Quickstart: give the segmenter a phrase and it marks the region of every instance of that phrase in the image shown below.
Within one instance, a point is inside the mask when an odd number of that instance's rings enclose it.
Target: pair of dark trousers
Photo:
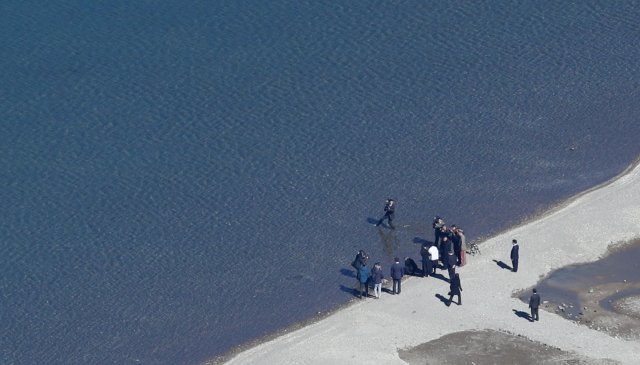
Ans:
[[[368,283],[364,283],[360,282],[360,296],[361,298],[364,292],[365,297],[368,297],[369,295],[369,287]]]
[[[430,261],[432,262],[432,273],[435,274],[436,272],[437,267],[438,269],[438,260],[434,260]]]
[[[512,258],[512,270],[513,272],[517,272],[518,270],[518,259],[513,260]]]
[[[437,265],[437,261],[427,260],[425,261],[423,261],[423,265],[424,275],[425,276],[433,275],[435,272],[435,265]]]
[[[531,321],[538,321],[539,319],[538,311],[538,307],[534,308],[531,308]]]
[[[458,298],[458,303],[456,304],[461,305],[461,294],[457,294]],[[449,298],[449,303],[452,303],[452,300],[455,295],[451,294]]]
[[[455,274],[455,267],[451,266],[450,266],[447,268],[448,272],[450,281],[452,281]]]
[[[376,225],[376,226],[380,226],[386,218],[388,221],[388,225],[393,229],[394,227],[392,223],[392,222],[394,214],[395,213],[387,211],[384,216],[380,219]]]
[[[400,294],[401,290],[401,279],[393,279],[393,294]]]

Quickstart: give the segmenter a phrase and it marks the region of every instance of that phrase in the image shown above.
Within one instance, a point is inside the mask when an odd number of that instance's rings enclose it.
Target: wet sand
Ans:
[[[450,334],[433,341],[404,350],[399,351],[399,357],[410,365],[472,364],[477,365],[511,364],[526,365],[553,364],[574,364],[593,365],[618,364],[614,361],[609,359],[590,359],[571,352],[564,351],[539,342],[529,340],[519,335],[490,330],[482,331],[467,331]]]
[[[628,243],[613,246],[605,257],[594,262],[580,265],[571,265],[553,272],[535,285],[543,297],[544,302],[540,309],[560,315],[567,319],[600,331],[629,340],[640,340],[640,240],[634,240]],[[527,304],[531,291],[530,288],[516,295]]]
[[[573,363],[608,363],[637,364],[640,352],[640,341],[623,339],[624,330],[632,337],[632,325],[625,327],[629,320],[636,320],[640,311],[640,295],[633,283],[603,278],[602,284],[594,283],[590,289],[574,291],[568,299],[597,311],[588,315],[584,312],[580,321],[570,320],[564,312],[556,314],[552,302],[544,304],[539,323],[529,321],[527,305],[517,297],[525,291],[537,285],[539,280],[564,267],[594,262],[606,256],[610,247],[617,248],[640,237],[640,167],[636,167],[611,183],[588,192],[551,211],[546,215],[489,239],[481,243],[482,254],[469,259],[469,264],[459,269],[463,290],[463,306],[447,305],[448,283],[435,278],[410,277],[404,284],[401,296],[384,294],[380,300],[367,299],[359,301],[318,321],[242,352],[230,359],[228,364],[407,364],[406,356],[418,356],[420,347],[454,342],[479,344],[463,351],[458,363],[473,363],[472,357],[481,357],[489,363],[503,363],[492,359],[491,353],[500,348],[502,359],[525,363],[530,355],[522,354],[523,347],[556,349],[543,361]],[[510,242],[515,237],[520,243],[520,269],[517,274],[505,269],[509,262]],[[624,323],[613,322],[611,314],[602,315],[595,305],[612,313],[626,317]],[[616,331],[597,329],[608,325]],[[505,339],[504,334],[510,334],[512,339]],[[432,360],[422,358],[422,364]]]

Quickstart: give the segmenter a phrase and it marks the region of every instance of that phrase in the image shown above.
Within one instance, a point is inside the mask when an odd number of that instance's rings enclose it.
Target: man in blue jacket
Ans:
[[[401,280],[404,275],[404,266],[400,264],[400,261],[398,257],[395,257],[394,260],[395,261],[390,270],[390,275],[393,280],[393,294],[401,294]]]
[[[357,275],[358,280],[360,284],[360,289],[359,298],[363,299],[363,292],[365,293],[365,297],[369,297],[369,281],[370,273],[369,269],[366,265],[366,263],[364,263],[359,269]]]

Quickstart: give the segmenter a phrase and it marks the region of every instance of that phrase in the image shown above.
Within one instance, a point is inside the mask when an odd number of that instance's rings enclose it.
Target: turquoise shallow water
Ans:
[[[618,174],[638,157],[638,124],[640,8],[632,2],[563,4],[555,2],[520,2],[507,6],[493,2],[402,3],[250,2],[141,2],[104,4],[7,2],[2,5],[0,74],[0,166],[2,210],[0,214],[0,362],[18,364],[194,364],[221,354],[235,346],[339,305],[351,299],[349,265],[357,249],[365,248],[376,261],[389,262],[394,255],[418,257],[419,242],[431,238],[430,221],[436,213],[465,228],[469,239],[488,235]],[[367,221],[380,217],[386,196],[398,199],[397,232],[375,230]]]

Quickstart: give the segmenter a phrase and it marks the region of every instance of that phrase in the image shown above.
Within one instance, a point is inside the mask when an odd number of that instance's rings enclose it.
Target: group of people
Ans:
[[[380,298],[384,276],[382,266],[379,262],[376,262],[371,270],[369,269],[367,265],[369,257],[364,250],[360,250],[351,265],[356,269],[356,276],[359,283],[359,298],[369,297],[369,287],[372,283],[374,287],[374,296],[377,300]],[[404,266],[400,264],[400,259],[396,257],[390,269],[390,276],[393,281],[393,287],[392,294],[400,294],[401,290],[401,281],[405,273]]]
[[[466,252],[467,248],[465,235],[463,230],[455,225],[448,228],[442,217],[436,216],[432,224],[434,231],[434,241],[423,244],[420,250],[423,277],[434,276],[438,267],[438,262],[440,262],[442,268],[448,271],[450,287],[448,305],[450,305],[454,296],[458,297],[458,305],[461,305],[461,294],[462,288],[459,274],[456,272],[456,268],[466,265]]]
[[[465,235],[463,230],[455,225],[447,226],[442,217],[436,216],[432,224],[434,231],[434,242],[426,242],[421,246],[420,253],[422,264],[422,277],[436,276],[436,268],[447,269],[450,284],[448,307],[453,301],[453,297],[458,296],[458,305],[461,305],[461,295],[462,289],[460,277],[455,268],[466,265],[466,253],[468,249]],[[370,272],[366,265],[368,257],[364,251],[360,250],[352,264],[357,269],[357,277],[360,284],[359,297],[368,296],[369,282],[374,283],[374,295],[376,299],[380,298],[381,287],[384,277],[381,264],[377,261]],[[405,274],[405,268],[407,261],[414,262],[410,259],[405,260],[405,265],[401,265],[399,258],[395,257],[390,273],[393,283],[393,294],[400,294],[402,278]],[[395,215],[396,201],[389,197],[385,202],[384,211],[384,216],[377,221],[376,226],[380,226],[386,219],[391,229],[395,229],[393,221]],[[535,288],[528,304],[531,311],[531,321],[539,321],[538,310],[540,303],[540,296]],[[517,273],[519,260],[519,246],[517,240],[513,238],[510,256],[512,263],[512,271]]]

